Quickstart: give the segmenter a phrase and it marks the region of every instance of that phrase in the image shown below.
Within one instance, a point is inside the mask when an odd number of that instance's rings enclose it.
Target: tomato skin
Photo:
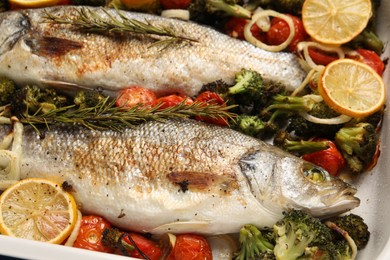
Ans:
[[[181,234],[176,236],[176,242],[174,247],[170,254],[166,260],[212,260],[212,252],[209,244],[205,238],[199,235],[191,234]]]
[[[189,0],[160,0],[160,4],[162,5],[163,9],[187,9],[191,3],[193,1]]]
[[[238,39],[245,40],[244,31],[245,25],[251,21],[248,19],[235,17],[231,17],[225,24],[224,29],[225,33],[230,36]],[[265,41],[265,35],[261,30],[255,23],[251,28],[251,32],[254,37],[263,42]]]
[[[196,98],[193,102],[198,102],[208,104],[214,104],[225,105],[225,102],[221,96],[214,92],[210,91],[205,91],[200,94]],[[228,125],[227,118],[213,118],[205,116],[196,116],[195,119],[197,120],[222,126],[226,126]]]
[[[360,55],[358,56],[352,57],[350,58],[356,59],[360,61],[373,68],[378,74],[382,76],[385,67],[384,63],[378,55],[373,51],[365,49],[357,49],[356,52]]]
[[[173,95],[165,96],[161,97],[157,99],[157,104],[160,103],[161,103],[161,107],[160,105],[159,109],[163,109],[178,105],[179,104],[185,100],[185,104],[189,104],[188,105],[193,103],[193,101],[191,98],[177,95],[175,94],[171,94]]]
[[[314,48],[310,48],[310,46],[308,49],[309,55],[315,64],[319,65],[323,65],[325,66],[333,61],[337,60],[338,58],[337,56],[333,56],[321,51]]]
[[[156,105],[157,99],[157,98],[156,94],[152,91],[148,89],[139,86],[133,85],[135,86],[130,86],[120,91],[116,102],[116,106],[123,108],[130,108],[139,105],[143,108],[150,108]]]
[[[266,34],[266,40],[269,45],[277,45],[281,44],[286,41],[290,33],[290,29],[287,23],[282,19],[276,17],[271,20],[271,27]],[[304,28],[302,20],[298,17],[287,14],[288,16],[292,18],[294,26],[295,34],[291,42],[287,48],[292,52],[294,52],[298,43],[305,40],[308,36]]]
[[[125,236],[123,238],[124,242],[130,245],[134,245],[134,243],[135,243],[140,251],[144,254],[151,260],[159,260],[162,255],[162,251],[153,240],[148,239],[142,235],[134,232],[130,232]],[[133,250],[129,250],[127,251],[129,255],[130,256],[136,258],[143,259],[143,257],[139,252],[139,251],[135,249]],[[128,237],[131,236],[131,239],[135,242],[133,243]]]
[[[308,154],[303,155],[302,158],[305,160],[310,162],[323,168],[327,171],[333,176],[337,176],[340,174],[340,170],[344,167],[345,163],[345,161],[342,155],[339,151],[336,146],[332,141],[328,141],[329,148],[324,150]],[[318,140],[322,140],[320,139],[315,139]]]
[[[102,236],[104,230],[111,227],[111,225],[108,221],[101,217],[92,215],[87,216],[83,216],[81,222],[79,233],[73,245],[73,247],[81,248],[100,252],[113,253],[115,249],[103,245],[101,240]]]

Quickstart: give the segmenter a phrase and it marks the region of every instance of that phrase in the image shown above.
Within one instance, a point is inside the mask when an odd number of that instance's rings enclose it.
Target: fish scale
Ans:
[[[354,196],[356,189],[338,179],[333,179],[324,171],[325,180],[321,182],[313,182],[305,177],[305,171],[319,168],[268,144],[230,129],[206,124],[191,120],[167,120],[163,122],[147,122],[122,132],[106,131],[99,131],[76,127],[53,127],[49,130],[43,128],[41,136],[31,127],[25,127],[23,137],[21,178],[34,177],[45,178],[70,185],[72,193],[83,212],[102,216],[115,225],[127,229],[158,234],[168,232],[194,232],[208,234],[237,233],[242,225],[250,223],[260,226],[270,226],[283,217],[282,212],[291,208],[306,209],[315,216],[324,217],[347,211],[359,205],[359,199]],[[9,129],[3,125],[0,135],[5,135]]]
[[[88,33],[78,30],[69,25],[45,23],[43,11],[60,17],[65,16],[74,17],[82,7],[68,6],[0,13],[0,76],[6,76],[21,84],[32,83],[43,86],[48,85],[60,87],[78,86],[88,88],[100,88],[113,93],[130,85],[140,85],[153,90],[160,95],[178,92],[194,97],[203,85],[220,79],[233,84],[235,75],[243,68],[252,69],[261,73],[265,80],[278,82],[293,90],[299,86],[305,76],[305,72],[301,69],[297,58],[294,54],[282,52],[274,53],[262,50],[244,41],[234,39],[213,29],[190,22],[175,20],[152,15],[128,12],[121,12],[128,18],[150,23],[156,26],[165,26],[178,34],[197,40],[191,42],[171,44],[165,46],[153,45],[160,36],[125,34],[106,34]],[[102,9],[89,7],[96,13],[107,18]],[[107,12],[118,19],[115,9],[108,9]]]

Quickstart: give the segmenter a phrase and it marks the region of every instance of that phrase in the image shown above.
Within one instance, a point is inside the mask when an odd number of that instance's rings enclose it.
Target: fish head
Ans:
[[[327,171],[320,167],[284,152],[280,151],[273,153],[269,153],[265,155],[261,152],[254,153],[248,157],[244,158],[240,161],[240,166],[250,185],[252,193],[265,207],[274,212],[282,212],[291,209],[302,209],[314,216],[319,217],[327,217],[337,215],[350,210],[356,207],[360,204],[360,200],[354,196],[357,190],[352,186],[338,178],[332,177]]]
[[[21,12],[5,12],[0,15],[0,56],[12,49],[15,44],[25,33],[30,26],[29,20],[27,16]]]

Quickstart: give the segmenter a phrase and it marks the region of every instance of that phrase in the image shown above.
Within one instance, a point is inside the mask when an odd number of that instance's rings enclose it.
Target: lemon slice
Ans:
[[[5,235],[56,244],[62,243],[71,233],[77,220],[77,206],[72,196],[63,190],[59,184],[43,179],[30,178],[20,181],[15,184],[2,193],[0,197],[0,232]]]
[[[9,2],[12,7],[21,8],[36,8],[52,6],[59,4],[59,2],[62,0],[9,0]]]
[[[340,113],[351,117],[360,118],[373,114],[382,108],[385,102],[386,94],[384,83],[381,77],[369,66],[357,61],[350,59],[339,59],[328,64],[322,72],[318,82],[318,90],[324,100],[331,108]]]
[[[328,44],[339,45],[348,42],[358,35],[366,26],[371,16],[372,12],[371,0],[306,0],[303,5],[302,10],[302,19],[305,30],[313,39],[319,42]]]

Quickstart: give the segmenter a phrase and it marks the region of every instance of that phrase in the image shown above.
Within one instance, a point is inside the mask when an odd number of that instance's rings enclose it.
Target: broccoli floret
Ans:
[[[253,225],[248,224],[243,227],[240,230],[239,236],[240,248],[235,258],[236,260],[257,259],[276,259],[274,255],[273,256],[273,251],[274,245],[264,237],[259,229]]]
[[[236,81],[235,85],[229,88],[229,93],[233,95],[245,93],[247,96],[251,97],[255,96],[257,97],[261,97],[263,90],[262,92],[263,81],[262,76],[257,72],[252,70],[246,69],[241,69],[241,71],[240,72],[236,74],[235,81]]]
[[[343,240],[339,240],[335,242],[334,241],[335,248],[334,253],[335,251],[335,259],[338,260],[349,260],[353,257],[352,256],[353,253],[351,248],[347,241],[344,238]]]
[[[292,14],[298,16],[300,16],[302,12],[302,7],[305,0],[273,0],[272,2],[271,0],[272,9],[273,9],[279,12]]]
[[[15,116],[26,116],[34,114],[41,114],[46,113],[54,109],[65,106],[69,103],[66,97],[61,95],[58,95],[55,90],[51,89],[46,89],[42,90],[36,86],[26,86],[16,90],[14,95],[11,100],[11,109]]]
[[[90,91],[79,91],[74,98],[73,103],[74,101],[74,104],[82,108],[89,107],[93,107],[100,103],[101,102],[107,98],[98,91],[92,90],[88,90]]]
[[[298,114],[293,114],[289,119],[288,127],[285,129],[289,132],[294,132],[295,135],[300,137],[304,139],[309,139],[312,137],[319,137],[329,139],[333,139],[336,133],[344,124],[319,124],[311,122],[307,120]],[[307,113],[315,117],[322,118],[331,118],[335,117],[339,115],[323,102],[315,103],[311,110]]]
[[[232,127],[237,130],[245,134],[256,137],[261,136],[261,135],[264,131],[266,126],[266,123],[261,120],[258,116],[244,115],[240,115],[236,117],[234,122],[232,123]]]
[[[375,127],[368,123],[363,122],[352,126],[347,126],[342,128],[336,133],[335,138],[335,143],[338,148],[342,154],[353,174],[359,174],[365,170],[367,166],[371,163],[375,155],[378,142],[378,138]]]
[[[277,259],[296,259],[304,255],[306,248],[315,246],[319,247],[327,245],[331,241],[332,237],[330,229],[318,219],[311,216],[303,211],[297,210],[292,210],[292,211],[284,213],[284,218],[273,226],[276,239],[275,238],[276,243],[274,249],[274,253]]]
[[[336,217],[329,219],[329,220],[348,233],[350,237],[354,240],[358,250],[362,249],[366,246],[368,242],[370,237],[370,233],[368,227],[363,218],[355,214],[351,213],[352,214],[341,216]],[[334,240],[345,241],[344,237],[337,232],[333,232]]]
[[[279,147],[284,150],[294,154],[298,156],[311,153],[316,152],[330,148],[329,147],[329,145],[327,141],[306,141],[298,138],[283,130],[279,130],[281,131],[278,131],[274,138],[273,143],[274,145]]]
[[[3,77],[0,77],[0,106],[2,106],[10,103],[11,99],[15,92],[15,83],[11,80],[7,78]]]

